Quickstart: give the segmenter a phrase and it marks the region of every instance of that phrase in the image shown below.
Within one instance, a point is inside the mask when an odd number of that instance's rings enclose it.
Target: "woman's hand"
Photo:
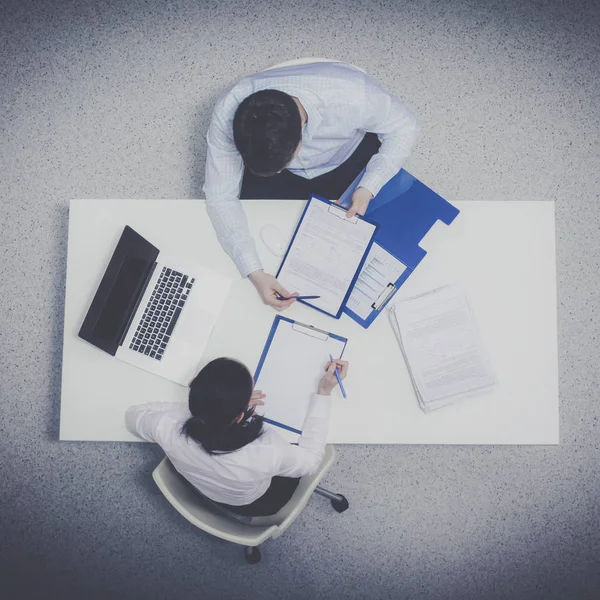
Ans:
[[[336,376],[336,369],[342,381],[346,377],[348,369],[348,361],[334,360],[327,363],[326,371],[320,380],[317,393],[320,395],[330,396],[331,392],[338,384]]]
[[[267,396],[260,390],[254,390],[251,396],[248,406],[249,409],[255,408],[257,406],[264,405],[262,399]]]
[[[279,283],[275,277],[261,270],[251,272],[248,277],[255,287],[262,298],[264,303],[271,306],[277,310],[281,311],[289,307],[295,300],[294,296],[299,294],[297,292],[291,294]],[[288,299],[286,300],[278,300],[276,293]]]

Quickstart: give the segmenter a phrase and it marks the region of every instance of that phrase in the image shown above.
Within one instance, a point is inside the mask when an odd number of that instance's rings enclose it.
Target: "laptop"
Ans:
[[[230,289],[231,280],[200,266],[184,269],[170,261],[166,264],[159,260],[159,250],[129,226],[125,226],[79,332],[79,336],[98,348],[123,361],[182,385],[187,385],[194,376],[216,321]]]

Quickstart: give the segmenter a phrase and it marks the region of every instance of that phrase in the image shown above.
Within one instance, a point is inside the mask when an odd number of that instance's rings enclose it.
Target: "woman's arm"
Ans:
[[[334,360],[327,364],[327,369],[319,383],[318,392],[311,399],[302,433],[297,446],[286,443],[280,436],[274,436],[279,440],[277,472],[273,474],[288,477],[299,477],[311,475],[317,471],[323,459],[327,439],[331,404],[330,393],[337,386],[336,369],[341,379],[346,377],[348,366],[347,361]]]
[[[299,477],[314,474],[323,460],[327,439],[331,401],[330,396],[315,394],[311,399],[302,434],[297,446],[288,443],[280,435],[272,436],[276,439],[278,459],[274,475],[289,477]]]
[[[184,414],[188,412],[187,406],[183,403],[165,402],[155,402],[130,407],[126,412],[125,417],[125,423],[129,432],[147,441],[160,444],[160,441],[164,434],[170,434],[172,428],[166,428],[161,425],[165,422],[164,418],[166,414]]]

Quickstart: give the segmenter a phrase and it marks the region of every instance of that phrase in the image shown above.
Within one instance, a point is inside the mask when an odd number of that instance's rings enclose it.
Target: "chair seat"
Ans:
[[[317,472],[311,476],[301,478],[298,486],[289,502],[274,515],[258,517],[252,517],[252,525],[276,525],[280,528],[287,520],[291,519],[290,524],[300,513],[306,505],[315,489],[331,467],[335,459],[335,449],[333,445],[327,445],[324,457],[320,466]]]
[[[294,521],[306,505],[312,493],[331,466],[335,458],[335,450],[333,445],[327,445],[324,458],[317,472],[311,476],[303,477],[289,502],[275,515],[262,517],[252,517],[248,523],[223,507],[216,507],[211,501],[207,502],[175,469],[166,456],[153,472],[153,479],[167,500],[183,517],[200,529],[210,534],[230,542],[246,546],[257,546],[268,539],[280,536]]]

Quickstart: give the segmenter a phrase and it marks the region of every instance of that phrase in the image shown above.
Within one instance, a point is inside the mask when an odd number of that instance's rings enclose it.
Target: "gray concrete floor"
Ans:
[[[600,11],[598,2],[456,0],[288,2],[117,1],[15,1],[0,4],[0,276],[2,300],[0,315],[0,444],[2,460],[0,495],[0,560],[2,597],[84,599],[273,598],[574,599],[600,597],[600,435],[599,379],[600,221]],[[347,495],[352,509],[338,516],[322,498],[314,497],[296,524],[281,538],[266,545],[262,564],[247,567],[238,548],[201,534],[172,510],[151,483],[150,472],[160,459],[160,449],[145,444],[58,443],[62,331],[69,199],[76,197],[201,198],[207,122],[215,99],[240,77],[280,61],[303,56],[333,57],[364,67],[419,115],[424,133],[406,168],[449,200],[547,200],[556,202],[559,299],[561,445],[557,447],[338,447],[338,461],[325,484]]]

